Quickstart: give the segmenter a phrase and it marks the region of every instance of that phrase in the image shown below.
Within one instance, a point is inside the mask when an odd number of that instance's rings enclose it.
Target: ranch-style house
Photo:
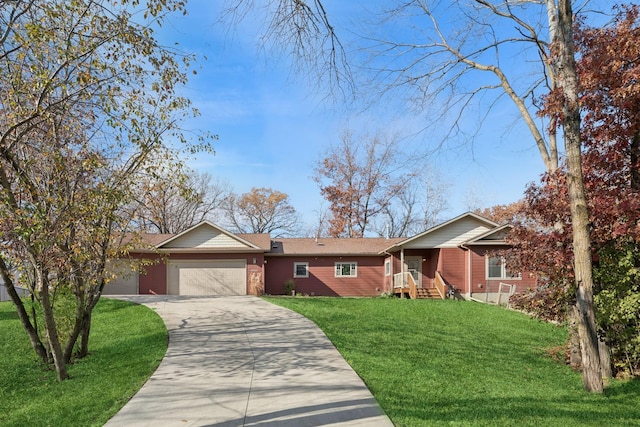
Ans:
[[[190,295],[194,296],[282,294],[290,292],[312,296],[377,296],[384,293],[413,298],[445,298],[447,291],[455,290],[455,297],[495,302],[496,298],[506,300],[510,294],[535,287],[536,277],[532,273],[510,271],[496,251],[507,247],[504,238],[510,228],[469,212],[438,225],[410,238],[272,238],[267,234],[233,234],[207,220],[176,235],[146,234],[142,237],[148,249],[131,252],[127,260],[113,260],[111,264],[117,278],[105,285],[104,294],[151,294]],[[147,259],[137,271],[131,271],[132,265]]]

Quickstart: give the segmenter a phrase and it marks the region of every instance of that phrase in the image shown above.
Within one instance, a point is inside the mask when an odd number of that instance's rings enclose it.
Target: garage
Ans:
[[[138,271],[138,263],[130,260],[108,260],[106,268],[110,275],[110,280],[104,285],[103,294],[108,295],[134,295],[138,294],[138,282],[139,276]]]
[[[167,265],[168,294],[173,295],[209,296],[214,295],[246,295],[246,260],[191,260],[169,261]]]

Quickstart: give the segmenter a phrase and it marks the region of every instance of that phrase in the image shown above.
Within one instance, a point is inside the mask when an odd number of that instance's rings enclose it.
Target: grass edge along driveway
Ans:
[[[269,297],[265,300],[301,313],[319,326],[365,382],[387,414],[397,426],[605,426],[640,426],[640,381],[613,381],[604,395],[591,395],[583,391],[581,376],[562,363],[562,350],[567,334],[566,329],[530,318],[526,315],[501,308],[472,302],[359,298],[311,298]]]
[[[168,334],[162,319],[152,310],[144,306],[116,300],[102,298],[94,312],[90,343],[90,355],[69,367],[71,379],[57,383],[54,371],[46,369],[39,364],[19,321],[13,305],[9,302],[0,302],[0,358],[2,365],[0,372],[0,426],[101,426],[123,406],[142,386],[157,368],[166,351]]]

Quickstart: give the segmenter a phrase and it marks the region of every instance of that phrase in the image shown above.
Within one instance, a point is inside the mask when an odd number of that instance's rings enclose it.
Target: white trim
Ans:
[[[357,277],[357,269],[358,271],[357,265],[358,263],[354,261],[340,261],[334,263],[334,277],[341,278],[352,278]],[[338,275],[338,271],[342,272],[338,268],[339,265],[343,265],[344,264],[348,264],[351,266],[350,269],[350,273],[356,273],[354,274],[347,275],[339,274]]]
[[[485,276],[486,280],[522,280],[522,274],[518,272],[518,276],[514,277],[508,276],[507,273],[506,262],[504,257],[500,257],[485,255]],[[489,277],[489,270],[490,264],[489,266],[490,259],[494,259],[497,258],[501,258],[501,273],[500,277]]]
[[[422,278],[423,274],[422,263],[422,256],[405,256],[405,271],[411,274],[411,272],[409,269],[409,262],[412,261],[417,261],[418,265],[417,271],[418,275],[416,282],[416,284],[420,289],[422,286]]]
[[[386,258],[384,262],[384,267],[385,277],[387,277],[391,276],[391,260],[390,258]]]
[[[308,278],[309,276],[309,263],[307,262],[294,262],[293,265],[293,277],[296,278]],[[297,267],[299,266],[304,266],[305,268],[305,274],[303,275],[298,275],[297,272]]]
[[[425,236],[432,233],[437,230],[445,227],[451,224],[461,220],[465,218],[472,218],[482,223],[492,230],[499,226],[499,224],[495,222],[476,214],[472,212],[467,212],[450,220],[435,226],[419,234],[404,240],[385,249],[380,253],[389,252],[395,249],[404,247],[409,243]],[[486,232],[481,233],[485,234]]]
[[[463,243],[463,245],[505,245],[507,244],[504,239],[488,240],[483,240],[493,235],[504,230],[514,228],[510,224],[506,224],[496,228],[490,230]]]

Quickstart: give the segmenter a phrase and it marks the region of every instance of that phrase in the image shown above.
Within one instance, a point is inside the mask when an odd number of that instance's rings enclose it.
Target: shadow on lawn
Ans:
[[[12,306],[12,311],[1,311],[0,314],[0,321],[9,320],[19,320],[18,314]]]
[[[584,394],[559,400],[540,398],[526,398],[520,397],[506,398],[465,397],[450,401],[435,401],[428,408],[397,408],[392,419],[400,425],[411,425],[413,420],[440,422],[459,422],[472,425],[563,425],[622,426],[635,425],[640,419],[640,406],[633,404],[639,389],[637,381],[621,383],[621,387],[615,387],[613,395],[593,396]],[[622,400],[617,398],[627,393],[632,393]],[[609,404],[617,408],[607,409],[603,408]]]
[[[610,398],[628,396],[640,396],[640,378],[635,378],[628,381],[617,381],[605,389],[605,395]]]

